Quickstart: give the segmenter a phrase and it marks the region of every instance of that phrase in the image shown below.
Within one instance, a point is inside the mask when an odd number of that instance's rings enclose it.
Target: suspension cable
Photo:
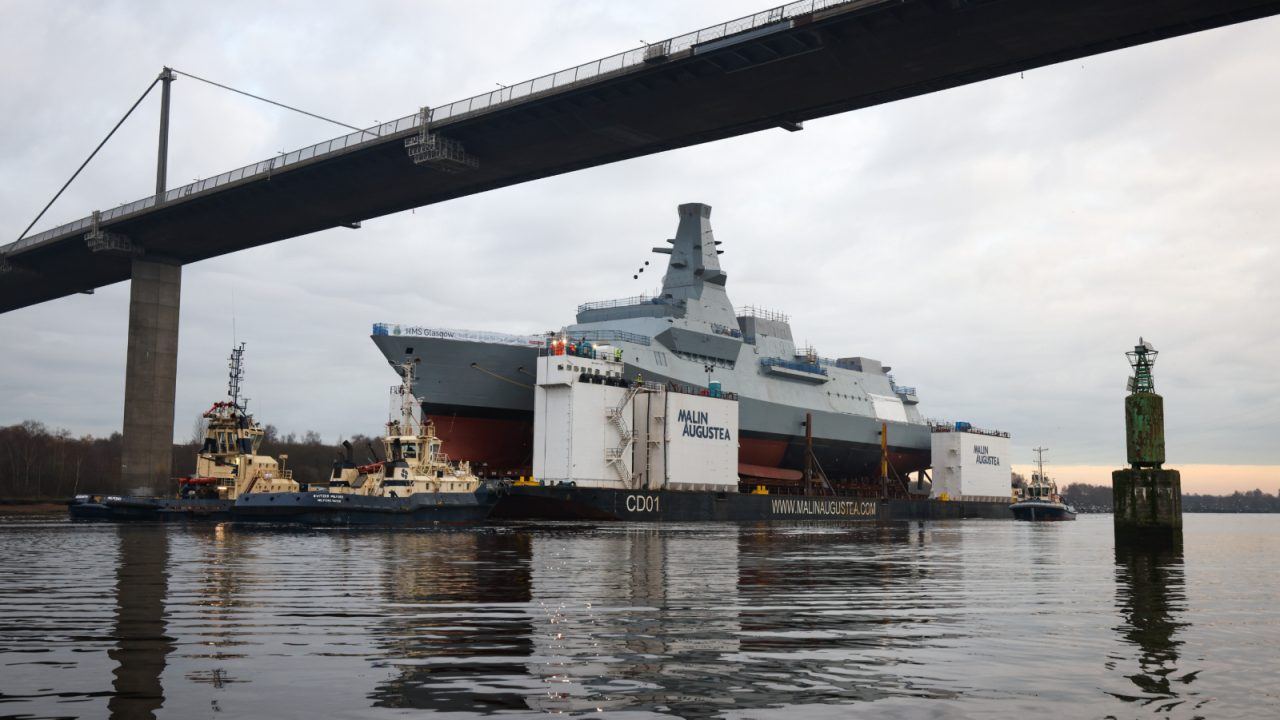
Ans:
[[[357,127],[313,113],[241,90],[178,70],[173,68],[174,73],[217,87],[290,110],[355,131],[364,131],[365,129]]]
[[[57,200],[125,121],[161,79],[158,75],[143,93],[79,167],[71,177],[32,221],[18,238],[20,242]]]

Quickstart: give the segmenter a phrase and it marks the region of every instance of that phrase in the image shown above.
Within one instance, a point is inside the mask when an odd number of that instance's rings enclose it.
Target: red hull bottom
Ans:
[[[778,440],[759,438],[740,437],[739,450],[739,464],[753,465],[776,468],[782,467],[783,459],[788,448],[788,442],[784,440]]]
[[[532,475],[533,418],[488,418],[443,414],[428,414],[444,444],[444,450],[451,459],[470,461],[473,471],[481,476],[518,477]],[[769,438],[742,436],[740,440],[739,461],[742,467],[779,468],[793,473],[803,467],[801,439],[791,441]],[[896,470],[909,472],[927,466],[927,457],[912,456],[890,451],[890,464]],[[879,475],[877,456],[871,464],[856,473],[849,473],[848,478],[871,478]],[[833,474],[832,478],[846,479],[845,473]]]
[[[428,419],[434,423],[437,434],[443,442],[443,449],[453,461],[470,461],[473,472],[480,476],[529,476],[532,471],[532,449],[533,427],[532,418],[526,420],[466,417],[447,415],[427,415]]]

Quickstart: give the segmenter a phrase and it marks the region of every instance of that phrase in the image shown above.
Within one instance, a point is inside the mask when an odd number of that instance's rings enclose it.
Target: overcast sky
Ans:
[[[865,355],[891,364],[900,383],[918,387],[925,414],[1010,430],[1019,463],[1043,444],[1058,465],[1122,465],[1125,353],[1142,334],[1160,350],[1155,383],[1166,399],[1170,464],[1263,465],[1255,485],[1280,486],[1280,252],[1276,249],[1280,212],[1280,22],[1274,18],[1117,52],[808,123],[799,134],[775,130],[499,190],[199,263],[184,268],[176,435],[185,441],[199,412],[224,394],[226,356],[234,338],[246,342],[250,408],[283,431],[318,430],[326,440],[380,429],[395,376],[367,336],[375,321],[530,333],[569,324],[577,303],[650,291],[659,277],[631,280],[650,247],[673,234],[679,202],[709,202],[733,301],[787,311],[797,337],[829,356]],[[396,117],[761,9],[760,2],[650,2],[70,3],[0,1],[0,187],[0,239],[14,239],[165,64],[360,126]],[[122,284],[0,315],[0,425],[34,418],[76,433],[107,434],[121,427],[128,288]],[[344,133],[341,129],[181,78],[174,85],[169,184],[177,185]],[[150,98],[39,225],[36,231],[152,193],[158,98]]]

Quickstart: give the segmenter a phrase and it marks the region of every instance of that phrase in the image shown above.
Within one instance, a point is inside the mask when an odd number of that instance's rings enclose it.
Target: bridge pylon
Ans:
[[[121,477],[127,490],[146,487],[156,491],[167,489],[172,475],[172,448],[174,427],[179,318],[182,267],[178,262],[153,256],[132,257],[121,467]]]
[[[182,266],[178,261],[147,254],[124,238],[118,238],[132,255],[121,466],[121,478],[127,491],[145,487],[155,491],[168,490],[172,475],[172,457]],[[163,202],[166,186],[170,88],[175,73],[166,66],[158,78],[162,81],[161,120],[158,146],[156,188],[157,203]]]

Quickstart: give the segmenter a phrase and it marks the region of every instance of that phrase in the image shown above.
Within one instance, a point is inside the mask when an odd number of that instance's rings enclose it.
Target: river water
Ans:
[[[1280,516],[1188,515],[1182,551],[1116,549],[1108,516],[1083,516],[1075,523],[1046,524],[982,521],[790,526],[545,524],[420,531],[295,530],[228,526],[73,525],[58,517],[0,517],[0,717],[161,718],[376,718],[435,713],[457,717],[569,714],[638,718],[1032,717],[1276,717],[1280,704],[1280,574],[1275,565]]]

